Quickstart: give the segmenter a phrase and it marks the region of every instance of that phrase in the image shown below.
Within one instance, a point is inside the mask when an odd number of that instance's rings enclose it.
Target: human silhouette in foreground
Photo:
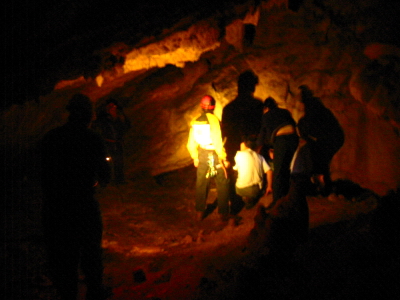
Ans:
[[[102,238],[102,222],[99,204],[94,196],[95,189],[98,184],[104,186],[110,181],[110,169],[106,159],[106,153],[102,138],[97,134],[88,128],[92,118],[92,103],[88,97],[78,93],[68,102],[67,109],[70,113],[67,123],[48,132],[41,141],[43,208],[42,216],[44,234],[48,257],[50,276],[62,300],[75,300],[77,296],[78,272],[79,267],[83,272],[87,289],[86,300],[106,299],[107,295],[102,282],[103,271],[101,242]]]
[[[332,182],[330,172],[330,165],[333,157],[343,145],[344,141],[344,132],[338,121],[331,111],[325,107],[319,98],[313,96],[312,91],[305,85],[298,87],[301,91],[301,100],[304,104],[304,116],[297,122],[298,130],[300,137],[307,143],[300,148],[296,159],[294,163],[294,172],[306,172],[308,176],[312,178],[313,183],[319,192],[324,196],[330,195],[332,188]]]

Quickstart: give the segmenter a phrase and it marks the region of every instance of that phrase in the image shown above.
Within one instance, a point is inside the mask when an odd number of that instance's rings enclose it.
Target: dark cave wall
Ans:
[[[144,38],[132,38],[130,44],[111,34],[106,39],[114,37],[116,43],[104,43],[108,47],[92,50],[77,59],[75,53],[61,62],[52,61],[52,69],[57,70],[57,77],[50,71],[47,82],[51,83],[57,78],[56,90],[51,89],[40,97],[9,108],[2,112],[2,147],[7,155],[18,157],[19,151],[32,148],[44,132],[64,122],[67,116],[64,107],[70,97],[77,92],[88,94],[97,106],[110,96],[120,99],[133,127],[126,137],[127,176],[132,179],[144,173],[155,175],[184,167],[191,163],[186,147],[189,120],[199,111],[198,101],[206,92],[217,98],[216,114],[220,117],[223,106],[236,97],[236,81],[241,72],[251,68],[260,78],[255,95],[262,100],[271,95],[298,120],[303,113],[299,100],[298,85],[307,84],[338,119],[345,132],[345,143],[332,162],[331,170],[334,178],[349,179],[380,194],[397,187],[400,183],[399,102],[400,44],[396,35],[398,4],[381,3],[377,1],[313,1],[309,0],[299,1],[273,0],[261,2],[259,6],[253,6],[257,1],[196,17],[187,14],[187,20],[169,24],[162,30],[150,33]],[[87,57],[95,54],[104,56],[108,53],[116,53],[124,58],[119,66],[100,66],[101,72],[85,77],[83,64],[87,63]],[[249,44],[243,42],[245,24],[253,24],[256,30],[253,42]],[[73,39],[67,39],[72,46],[85,40],[88,33],[80,34],[78,29]],[[133,30],[127,22],[125,27],[123,35],[128,36]],[[119,29],[116,20],[109,33]],[[29,154],[22,160],[30,163]]]

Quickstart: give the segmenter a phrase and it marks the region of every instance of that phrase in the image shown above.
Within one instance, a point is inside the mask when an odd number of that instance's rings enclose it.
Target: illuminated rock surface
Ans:
[[[393,38],[374,27],[379,14],[367,19],[370,11],[375,9],[374,3],[361,5],[357,10],[351,5],[338,6],[331,1],[315,6],[306,1],[297,12],[287,9],[286,1],[266,1],[256,8],[249,5],[228,6],[223,10],[183,16],[167,27],[153,36],[143,36],[132,44],[125,43],[133,28],[123,28],[124,20],[113,20],[108,39],[115,35],[116,43],[106,40],[107,47],[95,49],[91,52],[84,52],[86,56],[76,57],[77,53],[67,53],[63,61],[51,61],[52,68],[42,70],[38,77],[43,78],[48,72],[48,78],[39,82],[38,87],[59,77],[52,90],[35,99],[34,91],[24,93],[28,102],[21,106],[5,109],[2,115],[4,136],[3,143],[12,144],[16,147],[30,148],[45,131],[63,122],[65,118],[64,107],[70,96],[77,92],[84,92],[97,104],[112,96],[120,100],[134,125],[126,140],[128,174],[145,171],[155,175],[181,168],[191,163],[185,147],[188,131],[188,122],[197,111],[199,98],[208,92],[217,98],[216,114],[220,116],[223,106],[233,99],[237,92],[236,80],[241,72],[251,68],[260,78],[255,95],[263,100],[271,94],[298,119],[302,115],[298,86],[306,83],[335,115],[344,129],[346,137],[345,144],[331,163],[334,178],[349,179],[382,195],[399,184],[400,173],[399,138],[399,107],[398,67],[399,49]],[[243,27],[247,24],[256,24],[254,42],[246,47]],[[82,32],[64,42],[90,44],[83,26]],[[97,68],[88,69],[90,59],[99,58]],[[19,94],[12,94],[14,103],[20,101]],[[383,24],[393,18],[391,13]],[[116,33],[121,27],[120,40]],[[104,23],[97,24],[104,30]],[[392,9],[383,5],[380,9]],[[148,19],[149,25],[156,21]],[[27,84],[34,79],[28,77]]]

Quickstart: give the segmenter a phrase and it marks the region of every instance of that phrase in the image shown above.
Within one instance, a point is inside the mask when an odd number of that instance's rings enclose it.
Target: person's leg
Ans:
[[[248,209],[253,208],[256,203],[261,192],[259,185],[253,185],[248,187],[240,188],[236,188],[236,191],[238,195],[242,196],[242,199],[245,204],[245,208]]]
[[[314,143],[312,149],[313,159],[315,166],[313,179],[316,186],[317,192],[324,196],[330,195],[331,187],[330,166],[331,160],[333,156],[333,152],[329,148],[328,146],[322,143]]]
[[[85,281],[87,288],[86,300],[97,299],[105,299],[105,293],[103,285],[103,273],[102,250],[101,246],[102,236],[102,224],[101,215],[98,203],[93,199],[88,199],[88,205],[82,210],[81,221],[80,241],[81,253],[81,268],[85,276]]]
[[[58,244],[48,248],[49,267],[50,269],[51,278],[62,300],[75,300],[77,296],[78,288],[78,276],[79,256],[79,252],[78,248],[71,245],[62,244],[58,243]]]
[[[232,214],[234,215],[238,213],[239,213],[243,206],[243,202],[240,196],[236,193],[236,189],[237,173],[231,168],[227,168],[227,173],[229,181],[229,193],[230,209]]]
[[[215,178],[216,182],[217,193],[218,203],[218,212],[220,215],[224,215],[224,216],[229,214],[229,201],[230,189],[229,180],[227,177],[227,175],[222,167],[218,168],[217,169],[217,174]]]
[[[116,150],[114,154],[114,171],[116,183],[124,183],[125,181],[124,168],[123,146],[122,143],[116,143]]]
[[[74,225],[68,222],[63,222],[62,217],[58,218],[54,216],[53,222],[47,222],[45,230],[45,236],[49,270],[51,279],[56,289],[62,300],[75,300],[77,296],[78,282],[79,250],[79,246],[76,239],[75,233],[72,229]]]
[[[195,208],[197,212],[204,212],[206,208],[206,203],[208,192],[209,179],[206,176],[209,167],[207,161],[208,163],[208,155],[206,151],[199,150],[199,166],[197,167],[196,188],[196,197]]]
[[[116,147],[114,142],[106,142],[107,155],[110,159],[109,163],[111,168],[111,178],[114,182],[116,179],[115,160],[118,160],[118,158],[116,158]]]
[[[273,185],[273,201],[275,202],[286,195],[288,193],[290,184],[290,165],[293,157],[298,145],[298,135],[292,134],[288,135],[277,136],[275,140],[274,147],[274,157],[273,164],[274,162]]]

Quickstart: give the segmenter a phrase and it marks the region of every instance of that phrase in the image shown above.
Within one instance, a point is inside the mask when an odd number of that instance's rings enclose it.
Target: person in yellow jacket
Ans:
[[[194,162],[194,166],[197,168],[196,189],[196,206],[197,217],[200,221],[205,217],[204,213],[206,209],[206,204],[208,192],[209,182],[212,178],[216,179],[215,180],[217,190],[218,210],[222,220],[227,220],[229,215],[229,181],[226,170],[228,163],[226,160],[226,153],[222,139],[220,123],[219,119],[213,114],[215,107],[215,99],[207,94],[201,100],[202,113],[191,121],[190,130],[187,148]]]

